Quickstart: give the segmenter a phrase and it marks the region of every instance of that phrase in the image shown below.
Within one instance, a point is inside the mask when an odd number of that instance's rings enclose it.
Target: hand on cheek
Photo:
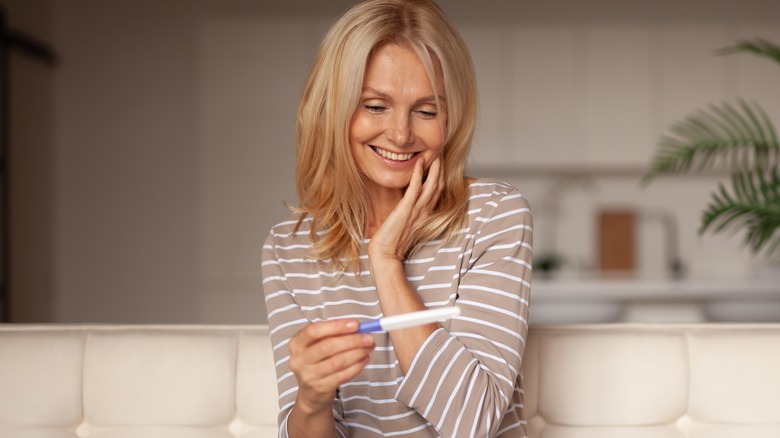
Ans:
[[[430,165],[427,175],[424,179],[425,164],[421,158],[416,164],[410,182],[402,199],[372,238],[368,248],[370,258],[392,258],[402,261],[411,244],[410,238],[414,229],[420,222],[432,213],[440,197],[444,185],[441,161],[441,157],[437,156]]]

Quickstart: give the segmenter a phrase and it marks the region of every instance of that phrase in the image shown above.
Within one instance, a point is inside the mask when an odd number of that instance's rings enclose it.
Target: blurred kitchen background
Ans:
[[[283,201],[295,203],[293,129],[299,94],[318,45],[328,26],[353,2],[310,0],[0,0],[4,11],[3,58],[6,108],[3,217],[3,320],[15,322],[198,323],[262,323],[266,320],[259,272],[261,245],[270,227],[287,214]],[[550,0],[440,0],[441,5],[466,38],[477,66],[481,114],[468,174],[503,179],[519,187],[531,201],[535,216],[535,263],[532,322],[685,321],[780,321],[780,269],[776,260],[753,256],[742,244],[742,234],[697,236],[700,216],[718,182],[726,176],[717,172],[661,178],[644,188],[638,183],[648,170],[659,139],[671,123],[706,105],[741,98],[758,101],[780,125],[780,66],[751,54],[716,56],[715,50],[757,36],[780,44],[780,4],[775,0]],[[41,46],[20,47],[26,38]]]

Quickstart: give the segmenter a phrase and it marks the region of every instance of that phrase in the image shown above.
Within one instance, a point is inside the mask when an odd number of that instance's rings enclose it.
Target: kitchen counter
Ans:
[[[780,321],[780,279],[767,279],[758,280],[714,280],[671,280],[655,279],[639,280],[617,279],[581,279],[535,280],[532,287],[531,321],[538,323],[654,322],[686,322],[733,321],[767,322]]]

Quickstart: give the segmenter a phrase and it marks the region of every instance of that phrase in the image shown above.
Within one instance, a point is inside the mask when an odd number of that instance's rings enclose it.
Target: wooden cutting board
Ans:
[[[636,213],[631,210],[619,210],[603,210],[599,213],[598,222],[598,244],[599,266],[601,271],[616,272],[614,271],[629,272],[634,271],[636,267],[636,247]]]

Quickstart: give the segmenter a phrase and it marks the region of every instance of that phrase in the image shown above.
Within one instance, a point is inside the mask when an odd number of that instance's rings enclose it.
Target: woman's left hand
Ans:
[[[423,183],[424,169],[424,161],[419,159],[416,164],[410,182],[403,197],[399,203],[372,237],[368,249],[370,259],[384,259],[391,258],[402,261],[410,248],[412,232],[419,222],[431,214],[438,201],[444,186],[441,162],[441,157],[436,157],[429,168],[426,180]]]

